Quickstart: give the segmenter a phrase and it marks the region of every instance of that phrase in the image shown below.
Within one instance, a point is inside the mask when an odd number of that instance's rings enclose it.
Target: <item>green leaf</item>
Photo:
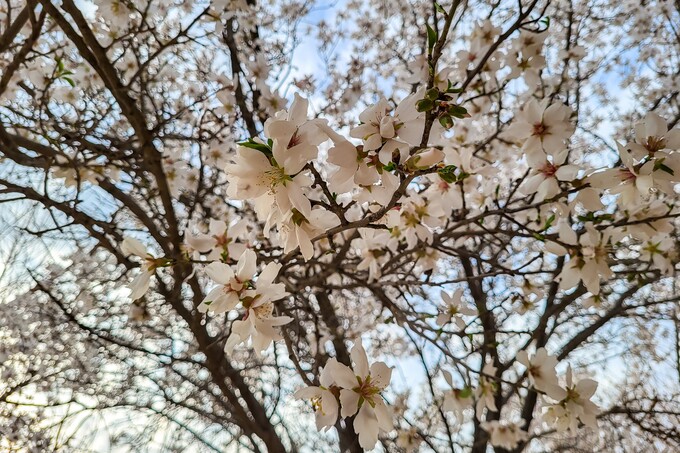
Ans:
[[[450,105],[448,109],[448,113],[452,116],[459,118],[464,118],[468,116],[467,108],[466,110],[463,106],[456,105]]]
[[[460,390],[459,395],[458,393],[459,398],[467,398],[471,396],[472,396],[472,389],[469,387],[464,387],[464,388]]]
[[[666,158],[662,158],[660,159],[655,161],[654,164],[654,171],[661,170],[671,175],[674,175],[674,171],[663,163],[665,159]]]
[[[543,231],[547,231],[552,225],[555,219],[555,215],[553,213],[546,221],[543,228]]]
[[[452,183],[456,182],[458,176],[454,173],[458,168],[454,165],[449,165],[445,167],[438,170],[437,172],[441,179],[448,183]]]
[[[426,92],[425,99],[432,100],[430,101],[435,101],[438,99],[439,95],[439,90],[436,88],[431,88]]]
[[[434,104],[432,100],[428,99],[420,99],[416,104],[416,108],[418,112],[425,112],[431,110],[434,106]]]
[[[446,130],[450,129],[454,126],[454,122],[452,117],[448,115],[444,115],[439,118],[439,122]]]
[[[434,2],[435,9],[439,12],[443,14],[445,16],[447,16],[447,14],[443,7],[437,2]]]
[[[430,24],[426,24],[427,29],[428,47],[429,53],[432,53],[432,51],[437,41],[437,34],[433,28],[428,25]]]
[[[74,82],[71,78],[67,77],[62,77],[62,79],[66,81],[71,87],[75,87],[75,83]]]
[[[251,137],[246,141],[237,143],[238,145],[257,150],[267,155],[272,155],[272,150],[268,145],[254,141]]]

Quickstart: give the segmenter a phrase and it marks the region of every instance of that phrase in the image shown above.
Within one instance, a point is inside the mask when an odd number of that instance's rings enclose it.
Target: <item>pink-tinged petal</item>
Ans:
[[[522,193],[527,194],[531,194],[536,192],[541,184],[545,181],[545,174],[540,173],[527,178],[521,188]]]
[[[330,371],[333,376],[335,382],[341,387],[347,389],[351,389],[357,386],[358,382],[355,373],[347,366],[341,363],[334,359],[332,359],[327,362],[326,367],[330,367]]]
[[[369,372],[369,368],[367,356],[360,337],[354,344],[350,353],[352,360],[354,364],[354,371],[356,375],[364,379],[368,376]]]
[[[563,290],[568,290],[577,286],[581,278],[579,271],[575,266],[576,265],[571,264],[572,259],[559,275],[560,281],[559,288]]]
[[[210,278],[217,283],[222,285],[226,285],[230,283],[234,276],[231,266],[221,262],[214,262],[205,267],[205,272]]]
[[[294,100],[290,107],[288,115],[288,119],[298,126],[302,124],[307,120],[308,106],[308,100],[302,97],[298,93],[294,93]]]
[[[529,123],[517,120],[513,123],[506,129],[504,136],[513,140],[521,141],[531,136],[532,132],[532,127]]]
[[[292,204],[305,218],[309,218],[311,215],[311,203],[307,197],[304,194],[300,186],[294,181],[286,184],[287,194]]]
[[[350,130],[350,135],[351,137],[360,139],[365,140],[369,136],[373,135],[378,134],[379,131],[377,127],[369,123],[365,123],[367,124],[362,124]]]
[[[617,177],[620,173],[620,169],[610,169],[599,172],[590,175],[586,180],[592,187],[602,189],[609,189],[620,183],[622,181]]]
[[[544,246],[546,250],[547,251],[556,255],[561,256],[565,255],[568,253],[566,249],[562,246],[554,242],[550,241],[546,241],[545,245]]]
[[[654,183],[653,179],[651,175],[644,176],[638,176],[635,181],[636,187],[641,193],[645,195],[649,194],[651,189],[654,187]]]
[[[287,316],[277,316],[279,317],[274,317],[269,319],[269,325],[276,327],[285,325],[293,321],[295,319],[294,318]]]
[[[389,385],[391,378],[392,368],[388,367],[384,362],[376,362],[370,366],[370,371],[371,381],[379,388],[384,389]]]
[[[282,120],[276,120],[271,122],[267,125],[265,133],[266,133],[268,138],[275,139],[286,143],[282,143],[285,145],[288,143],[297,129],[296,125],[288,121]]]
[[[412,146],[416,146],[421,143],[424,130],[425,120],[420,118],[418,119],[412,120],[402,124],[402,126],[398,129],[397,134],[400,139]]]
[[[453,387],[453,381],[452,376],[450,372],[446,370],[443,370],[442,372],[446,381],[447,382],[449,386]]]
[[[252,249],[246,249],[242,255],[239,259],[237,265],[237,276],[240,282],[244,282],[252,279],[256,271],[257,267],[257,257],[255,253]]]
[[[417,100],[422,99],[425,95],[425,88],[420,88],[419,90],[403,99],[399,104],[396,109],[394,114],[403,122],[409,121],[414,119],[423,114],[417,111],[416,104]]]
[[[601,203],[600,196],[598,191],[592,188],[587,188],[580,190],[575,199],[575,200],[581,203],[585,209],[589,210],[594,212],[603,208],[605,206]]]
[[[198,308],[199,312],[204,313],[208,311],[212,311],[214,305],[220,301],[225,295],[223,286],[216,286],[207,294],[201,303]]]
[[[238,156],[241,157],[239,163],[243,163],[251,169],[257,170],[261,170],[266,169],[272,167],[266,155],[260,151],[250,148],[240,146],[237,149]]]
[[[666,121],[662,117],[657,114],[653,112],[649,112],[646,116],[644,122],[647,136],[657,137],[661,137],[665,135],[667,131],[667,125]]]
[[[258,284],[263,283],[271,284],[276,278],[282,266],[280,263],[272,262],[266,265],[264,269],[260,274],[258,278]]]
[[[353,424],[355,432],[359,435],[359,443],[364,450],[370,450],[374,448],[378,440],[379,426],[375,413],[368,403],[364,403],[355,419]]]
[[[586,400],[590,399],[595,392],[598,386],[598,382],[591,379],[583,379],[578,382],[576,389],[577,392],[581,398]]]
[[[531,124],[540,124],[543,119],[543,114],[545,106],[540,104],[534,98],[525,105],[523,111],[523,115],[527,122]]]
[[[516,356],[516,360],[521,364],[528,368],[530,367],[530,363],[529,359],[528,354],[526,350],[522,350],[518,352]]]
[[[537,195],[541,201],[550,198],[551,198],[560,193],[560,189],[558,183],[556,179],[551,177],[544,180],[539,186],[537,191]]]
[[[548,107],[543,114],[543,119],[546,125],[553,125],[562,123],[567,120],[571,112],[570,109],[563,104],[554,104]]]
[[[377,132],[367,136],[363,138],[364,140],[364,150],[366,151],[375,150],[379,148],[382,144],[382,138]]]
[[[343,418],[352,416],[357,412],[360,395],[352,390],[347,389],[343,389],[340,393],[341,415]]]
[[[635,162],[633,157],[629,151],[623,146],[621,144],[617,143],[618,152],[622,162],[628,169],[633,169],[634,165],[635,167]]]
[[[335,146],[328,151],[328,162],[340,167],[349,168],[357,168],[357,148],[349,142],[345,141]]]
[[[344,143],[350,143],[347,139],[336,132],[329,126],[328,126],[327,122],[319,122],[317,125],[318,128],[331,139],[336,146],[338,146]]]
[[[221,220],[210,219],[209,226],[209,231],[210,235],[223,235],[227,230],[227,223]]]
[[[393,429],[393,417],[390,409],[385,403],[383,399],[378,396],[375,402],[374,412],[380,429],[384,431],[389,431]]]
[[[394,119],[390,117],[383,117],[381,120],[379,128],[380,128],[380,134],[383,138],[392,139],[395,135]]]
[[[213,249],[216,245],[216,240],[211,236],[202,234],[194,236],[190,235],[186,237],[186,243],[193,249],[200,252],[207,252]]]
[[[300,250],[306,262],[314,256],[314,247],[308,235],[304,229],[296,226],[295,230],[297,239],[297,243],[299,244]]]
[[[336,398],[329,390],[322,390],[321,395],[321,410],[317,412],[317,429],[320,430],[325,427],[330,427],[334,425],[337,419],[339,406]]]
[[[559,167],[555,175],[560,181],[572,181],[578,175],[579,169],[577,166],[571,165],[564,165]]]
[[[319,387],[311,386],[309,387],[301,388],[294,393],[293,396],[296,399],[311,399],[320,396],[322,391]]]
[[[680,150],[680,129],[675,128],[668,132],[665,137],[666,139],[666,148],[674,150]]]
[[[134,238],[130,237],[125,237],[122,244],[121,249],[124,255],[134,255],[140,257],[145,258],[148,254],[147,248],[138,240]]]
[[[322,386],[327,388],[331,386],[335,381],[334,374],[333,376],[333,371],[339,364],[336,358],[330,358],[327,362],[323,368],[320,375],[319,381]]]
[[[145,271],[141,273],[131,282],[130,287],[131,293],[129,297],[134,301],[142,297],[149,289],[151,276],[154,274],[150,271]]]
[[[238,294],[234,292],[230,292],[226,293],[223,292],[220,296],[216,297],[212,304],[210,305],[209,310],[218,313],[223,313],[233,309],[239,302],[239,298]]]
[[[582,270],[581,277],[586,288],[590,292],[594,295],[598,295],[600,291],[600,277],[593,264],[587,263]]]
[[[542,141],[542,145],[544,150],[547,154],[553,155],[558,154],[563,152],[565,147],[563,136],[550,134],[543,137]]]

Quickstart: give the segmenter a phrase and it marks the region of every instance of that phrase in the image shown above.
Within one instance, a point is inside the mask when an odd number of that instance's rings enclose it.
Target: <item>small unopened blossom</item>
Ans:
[[[429,168],[439,163],[444,159],[445,155],[443,151],[439,149],[435,148],[430,148],[414,155],[407,161],[407,165],[415,169],[422,170]]]

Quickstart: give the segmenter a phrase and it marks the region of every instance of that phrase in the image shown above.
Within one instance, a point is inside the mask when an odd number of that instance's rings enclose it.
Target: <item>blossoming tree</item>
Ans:
[[[609,2],[596,0],[400,1],[221,0],[198,2],[166,0],[5,0],[0,6],[0,202],[4,227],[0,346],[0,449],[11,451],[372,451],[673,451],[680,448],[680,310],[674,276],[679,256],[676,183],[680,183],[680,6],[669,1]]]

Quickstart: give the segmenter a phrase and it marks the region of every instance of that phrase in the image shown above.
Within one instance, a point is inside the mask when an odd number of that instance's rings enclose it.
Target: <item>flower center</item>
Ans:
[[[546,135],[548,135],[549,127],[547,126],[542,122],[533,125],[533,134],[531,135],[542,137]]]

